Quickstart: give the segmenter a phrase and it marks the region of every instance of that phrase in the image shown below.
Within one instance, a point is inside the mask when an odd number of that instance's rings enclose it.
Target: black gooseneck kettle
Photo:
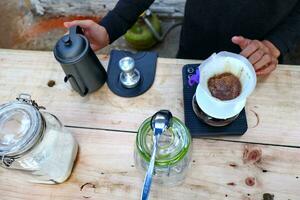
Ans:
[[[99,60],[91,48],[89,42],[83,33],[82,29],[78,26],[74,26],[69,29],[69,34],[64,36],[58,40],[54,48],[53,52],[56,59],[61,65],[66,75],[64,79],[65,82],[69,81],[74,90],[78,92],[82,96],[97,90],[99,88],[106,82],[107,76],[106,72]]]

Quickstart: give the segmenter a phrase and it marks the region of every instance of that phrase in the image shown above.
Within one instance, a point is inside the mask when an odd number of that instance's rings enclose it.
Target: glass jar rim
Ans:
[[[19,122],[21,127],[23,122],[27,120],[27,126],[22,128],[21,133],[17,140],[13,143],[9,144],[0,144],[0,158],[4,159],[4,157],[9,157],[11,158],[19,156],[33,147],[40,138],[45,126],[45,122],[41,114],[36,107],[30,104],[31,103],[23,102],[18,100],[14,101],[1,105],[0,106],[0,127],[5,126],[5,123],[9,123],[9,120],[17,120],[13,118],[17,115],[21,118]],[[0,131],[0,136],[2,131],[4,137],[6,136],[5,130],[1,130]]]

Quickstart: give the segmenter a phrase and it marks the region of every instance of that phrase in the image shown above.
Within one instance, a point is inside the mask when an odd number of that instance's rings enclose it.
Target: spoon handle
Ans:
[[[153,139],[154,139],[152,155],[151,158],[146,175],[145,177],[143,190],[142,193],[141,200],[148,200],[148,198],[150,191],[152,180],[152,179],[154,168],[156,154],[157,144],[157,136],[154,136]]]

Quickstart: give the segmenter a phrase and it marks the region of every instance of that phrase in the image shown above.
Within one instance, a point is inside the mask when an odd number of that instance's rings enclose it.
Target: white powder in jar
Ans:
[[[42,136],[39,142],[28,152],[24,155],[13,162],[11,168],[24,170],[34,175],[32,180],[28,180],[31,182],[49,184],[62,183],[69,177],[73,167],[74,161],[76,157],[78,149],[78,145],[77,142],[70,132],[63,128],[57,118],[50,114],[43,111],[43,116],[46,122],[46,127]]]

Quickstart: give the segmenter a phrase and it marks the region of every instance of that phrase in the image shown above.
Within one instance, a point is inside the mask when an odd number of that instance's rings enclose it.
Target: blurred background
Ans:
[[[0,0],[0,48],[32,50],[41,50],[52,51],[57,40],[67,31],[63,26],[63,22],[78,19],[91,19],[98,22],[108,11],[113,8],[117,0],[32,0]],[[183,17],[184,7],[185,0],[156,0],[151,7],[152,12],[157,14],[160,20],[161,31],[165,32],[172,26],[181,22]],[[174,58],[177,52],[179,41],[181,26],[176,26],[166,36],[163,41],[147,49],[158,51],[160,57]],[[111,49],[118,49],[138,51],[133,45],[128,43],[123,36],[111,45],[97,52],[101,54],[109,54]],[[300,64],[300,48],[298,47],[295,53],[286,56],[285,63],[292,64]]]

